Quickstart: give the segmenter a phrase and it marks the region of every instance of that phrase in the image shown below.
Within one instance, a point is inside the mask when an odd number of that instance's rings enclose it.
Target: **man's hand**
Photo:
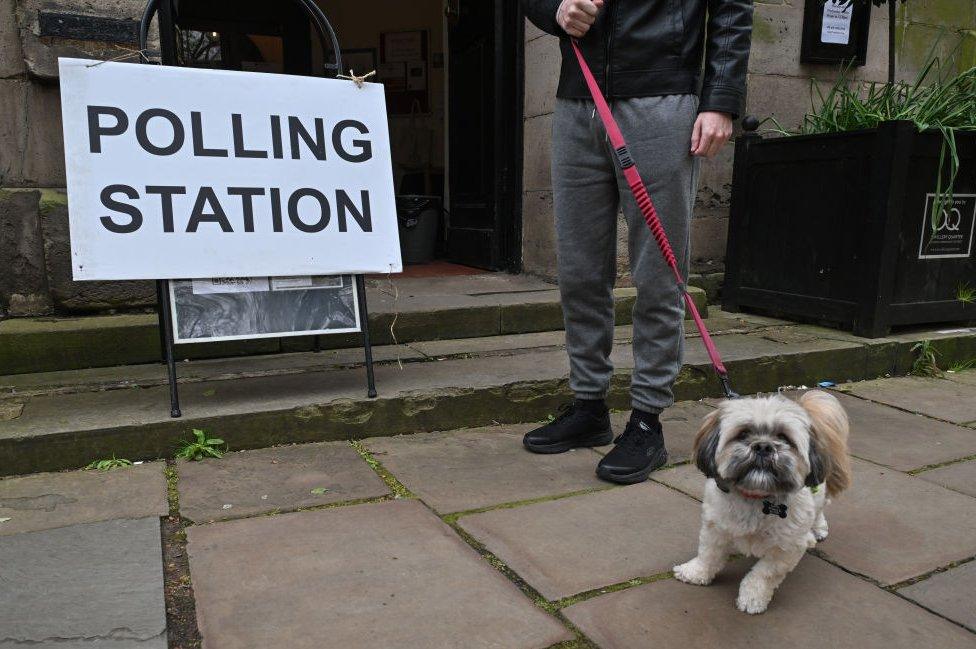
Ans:
[[[566,33],[575,38],[582,38],[594,23],[600,10],[604,4],[604,0],[562,0],[556,14],[557,23]]]
[[[717,154],[729,139],[732,133],[732,117],[726,113],[706,111],[699,114],[694,126],[691,144],[691,154],[710,158]]]

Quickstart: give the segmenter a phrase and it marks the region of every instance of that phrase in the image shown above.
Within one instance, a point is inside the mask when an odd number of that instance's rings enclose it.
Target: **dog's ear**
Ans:
[[[805,480],[805,486],[810,487],[815,487],[823,483],[826,478],[827,468],[825,464],[824,458],[819,448],[819,443],[815,436],[811,435],[810,439],[808,457],[808,463],[810,468]]]
[[[811,471],[806,480],[806,486],[814,486],[826,482],[828,492],[834,496],[850,486],[852,475],[851,465],[847,444],[849,433],[849,421],[846,413],[838,400],[831,394],[818,390],[807,391],[800,399],[799,403],[811,418],[812,426],[810,433],[810,463]]]
[[[717,478],[716,454],[719,440],[719,426],[720,414],[719,410],[714,410],[704,418],[702,426],[694,440],[692,453],[698,468],[707,478]]]

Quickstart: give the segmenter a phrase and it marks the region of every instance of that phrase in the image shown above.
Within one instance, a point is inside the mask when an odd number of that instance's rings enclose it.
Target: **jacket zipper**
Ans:
[[[605,51],[605,93],[608,98],[612,97],[611,82],[611,65],[612,41],[614,26],[614,9],[616,4],[615,0],[607,0],[607,31]]]

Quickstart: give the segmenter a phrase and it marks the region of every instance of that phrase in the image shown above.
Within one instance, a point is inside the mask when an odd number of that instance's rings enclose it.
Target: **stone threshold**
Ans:
[[[194,428],[205,429],[226,440],[236,450],[295,443],[359,438],[543,420],[569,398],[567,358],[551,337],[520,348],[517,337],[458,340],[410,346],[413,362],[397,363],[390,349],[377,369],[378,399],[366,399],[364,369],[337,364],[331,369],[318,366],[285,373],[274,367],[233,378],[221,373],[228,367],[214,362],[212,374],[183,372],[189,379],[181,388],[183,419],[170,419],[162,366],[149,366],[158,373],[153,381],[140,383],[138,379],[120,389],[91,391],[91,384],[77,379],[69,386],[37,380],[31,393],[25,387],[29,377],[20,377],[22,394],[8,386],[0,402],[0,475],[78,468],[97,458],[116,456],[139,460],[169,457]],[[920,340],[933,340],[944,364],[976,358],[976,329],[912,332],[875,340],[860,339],[838,331],[738,314],[726,314],[726,333],[718,333],[717,340],[738,391],[748,393],[774,390],[782,386],[851,381],[908,374],[914,359],[911,347]],[[684,367],[674,388],[678,401],[721,396],[721,389],[697,340],[688,340]],[[633,355],[624,330],[612,356],[617,369],[608,399],[613,408],[629,408],[628,387]]]

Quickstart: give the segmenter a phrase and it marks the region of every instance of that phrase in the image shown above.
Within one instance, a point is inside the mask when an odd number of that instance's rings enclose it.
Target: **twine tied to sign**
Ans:
[[[340,74],[336,78],[350,80],[356,84],[357,88],[361,88],[368,78],[376,74],[375,70],[360,76],[354,74],[354,72],[351,68],[348,75]]]

